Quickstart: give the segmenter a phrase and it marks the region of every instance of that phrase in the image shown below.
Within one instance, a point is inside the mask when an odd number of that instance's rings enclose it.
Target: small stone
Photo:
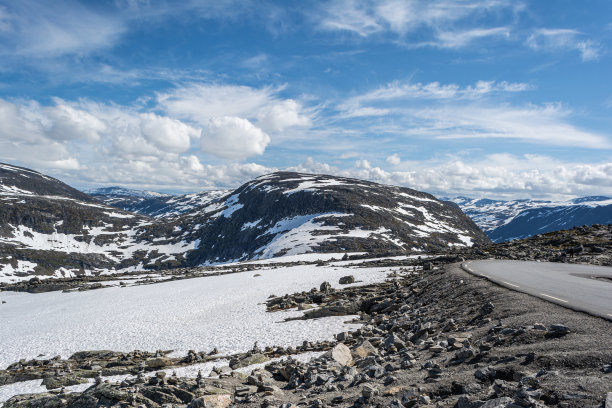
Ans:
[[[166,357],[158,357],[156,358],[152,358],[146,361],[145,363],[147,367],[152,368],[160,368],[172,365],[173,363],[171,359]]]
[[[547,331],[547,330],[546,326],[540,323],[536,323],[533,325],[533,329],[535,330],[542,331]]]
[[[549,331],[554,335],[563,336],[569,333],[570,333],[570,329],[566,326],[561,324],[552,324]]]
[[[434,353],[440,353],[446,349],[439,344],[437,344],[435,345],[430,347],[429,350],[430,351]]]
[[[225,408],[231,405],[232,401],[230,394],[216,394],[214,395],[205,395],[201,397],[193,399],[187,408]]]
[[[362,389],[362,396],[367,399],[369,399],[375,396],[379,395],[379,391],[375,386],[370,384],[366,384]]]
[[[332,288],[330,283],[326,281],[324,281],[320,286],[320,291],[323,292],[327,292],[331,291]]]
[[[372,378],[379,378],[383,376],[385,372],[384,368],[378,364],[375,364],[368,366],[365,370],[368,376]]]
[[[455,355],[456,359],[460,360],[464,360],[469,358],[475,355],[475,354],[474,350],[470,347],[462,347],[461,349],[456,351]]]
[[[384,344],[386,349],[389,349],[394,346],[397,350],[399,350],[405,348],[405,343],[394,333],[384,339]]]
[[[325,354],[326,358],[333,360],[342,366],[347,366],[352,364],[353,360],[350,349],[345,345],[343,343],[339,343],[333,348]]]
[[[397,399],[393,399],[387,406],[387,408],[405,408],[405,406]]]
[[[339,284],[341,284],[343,285],[355,283],[355,277],[352,275],[347,275],[349,276],[344,276],[339,279]]]
[[[247,396],[253,394],[257,392],[257,386],[240,386],[242,387],[237,387],[235,390],[235,395],[239,397],[242,397]]]
[[[482,405],[480,405],[480,408],[495,408],[506,407],[512,405],[513,402],[512,398],[506,397],[500,397],[502,398],[497,398],[487,401]]]
[[[265,363],[265,362],[269,361],[269,358],[263,354],[259,353],[256,353],[249,355],[239,359],[233,359],[229,365],[232,370],[234,370],[238,368],[245,367],[255,364]]]
[[[367,340],[365,340],[359,346],[355,348],[353,352],[357,358],[364,358],[370,355],[377,355],[378,353],[377,349]]]
[[[335,335],[336,340],[340,342],[348,341],[347,340],[351,337],[349,333],[345,331],[346,332],[342,332]]]
[[[482,306],[480,310],[480,314],[482,315],[486,315],[492,313],[493,309],[494,311],[494,306],[492,302],[488,302],[488,303]]]
[[[491,381],[495,378],[496,374],[496,370],[492,367],[484,367],[486,368],[481,368],[477,369],[475,373],[475,377],[481,381],[485,382],[487,381]]]
[[[397,377],[389,375],[384,380],[384,385],[387,386],[388,386],[398,381]]]

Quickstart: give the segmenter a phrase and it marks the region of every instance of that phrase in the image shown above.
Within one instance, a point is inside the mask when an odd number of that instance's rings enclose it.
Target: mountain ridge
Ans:
[[[464,247],[488,243],[488,239],[471,220],[455,207],[441,202],[431,195],[402,187],[387,186],[361,180],[322,175],[280,172],[257,178],[228,193],[224,191],[199,193],[181,196],[159,197],[170,207],[154,209],[159,215],[146,216],[109,206],[56,180],[28,170],[5,165],[11,168],[0,168],[4,183],[0,201],[0,279],[27,278],[32,275],[65,276],[185,267],[239,260],[248,260],[311,252],[440,252],[450,247]],[[40,194],[30,190],[17,190],[22,186],[52,183]],[[47,195],[63,192],[69,195]]]

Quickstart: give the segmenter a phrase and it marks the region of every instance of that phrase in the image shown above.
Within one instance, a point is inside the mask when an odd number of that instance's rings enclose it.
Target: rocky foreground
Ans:
[[[296,307],[304,311],[304,319],[336,315],[358,315],[363,326],[355,331],[336,334],[336,342],[307,343],[296,349],[269,348],[262,350],[255,346],[250,352],[224,358],[229,362],[214,369],[210,376],[182,378],[167,369],[214,360],[219,356],[194,351],[181,358],[170,358],[164,353],[79,353],[67,360],[56,359],[39,362],[18,362],[0,374],[6,380],[28,372],[42,378],[52,391],[45,394],[15,396],[5,403],[5,408],[22,407],[169,406],[210,407],[240,406],[307,407],[407,407],[418,406],[472,408],[509,407],[603,407],[612,387],[612,348],[609,344],[612,322],[568,310],[524,294],[509,291],[463,272],[457,264],[434,266],[427,263],[419,273],[406,270],[384,284],[333,290],[325,283],[311,291],[267,299],[269,312]],[[98,377],[86,391],[67,393],[60,388],[93,376]],[[298,362],[292,355],[310,351],[325,352],[309,362]],[[261,363],[245,375],[235,370],[255,363]],[[117,382],[104,377],[118,373],[129,374]]]

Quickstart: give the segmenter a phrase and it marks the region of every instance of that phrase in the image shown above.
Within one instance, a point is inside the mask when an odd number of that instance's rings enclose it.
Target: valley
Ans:
[[[2,165],[0,199],[2,207],[0,230],[0,326],[12,329],[0,332],[0,400],[5,408],[123,406],[138,404],[154,407],[288,406],[437,406],[441,407],[548,406],[571,407],[595,406],[606,398],[612,353],[606,339],[612,323],[498,286],[459,269],[465,260],[499,259],[550,263],[554,277],[555,265],[574,263],[612,266],[612,225],[582,226],[495,244],[458,207],[417,191],[353,179],[298,173],[276,173],[258,178],[232,191],[215,191],[177,196],[113,188],[98,190],[89,196],[45,175],[9,165]],[[498,224],[510,225],[522,212],[500,212]],[[599,280],[590,282],[605,288],[610,282]]]

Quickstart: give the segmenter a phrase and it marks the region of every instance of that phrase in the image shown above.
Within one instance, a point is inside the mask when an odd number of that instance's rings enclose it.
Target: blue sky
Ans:
[[[55,176],[77,187],[116,185],[175,192],[234,187],[261,174],[281,169],[344,175],[415,188],[439,195],[465,195],[473,197],[558,198],[612,193],[612,2],[605,0],[584,2],[566,1],[455,0],[307,1],[64,1],[0,0],[0,161],[26,166]]]

